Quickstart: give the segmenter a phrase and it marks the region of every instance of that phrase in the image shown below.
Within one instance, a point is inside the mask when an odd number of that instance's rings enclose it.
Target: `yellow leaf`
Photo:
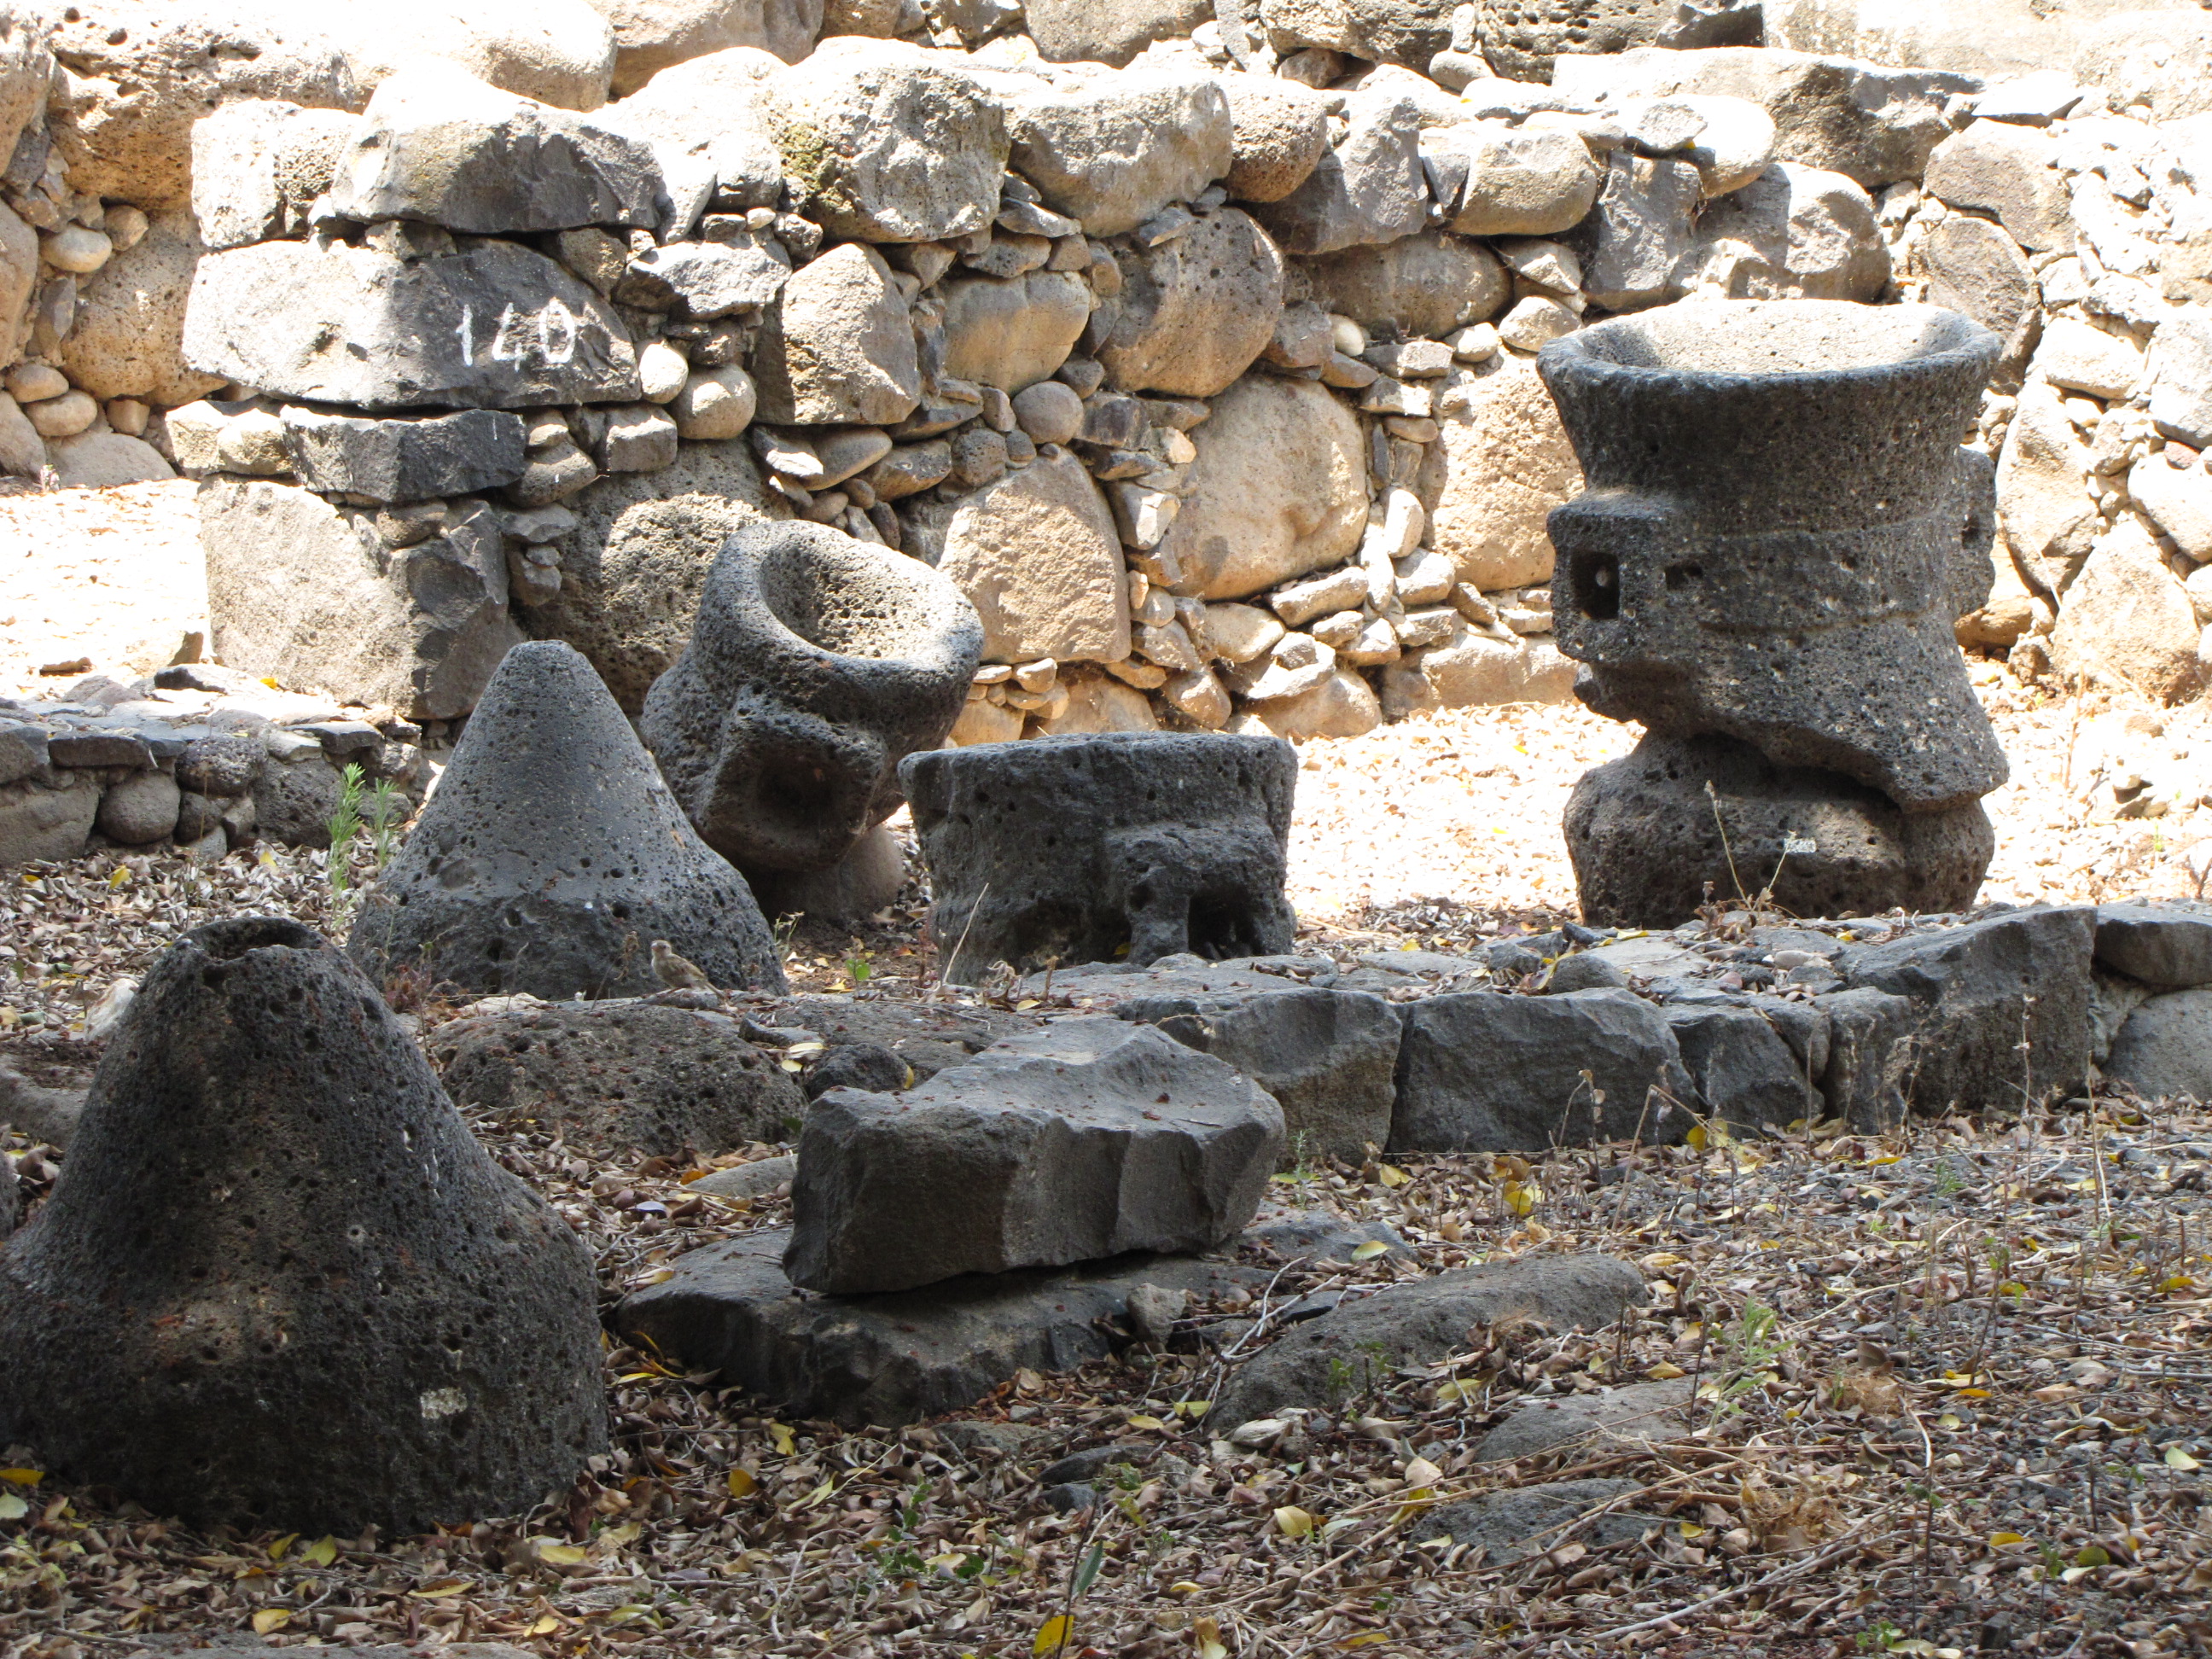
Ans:
[[[1541,1200],[1543,1194],[1540,1185],[1533,1182],[1510,1181],[1503,1187],[1502,1194],[1505,1207],[1516,1217],[1528,1217]]]
[[[1192,1581],[1180,1581],[1170,1586],[1170,1593],[1187,1596],[1202,1593],[1204,1587]]]
[[[1177,1401],[1174,1408],[1177,1414],[1194,1419],[1205,1415],[1211,1407],[1211,1400],[1193,1400]]]
[[[581,1547],[536,1539],[535,1559],[543,1563],[557,1566],[571,1566],[581,1565],[588,1559],[588,1551]]]
[[[1894,1154],[1885,1154],[1869,1158],[1864,1163],[1869,1166],[1893,1164],[1900,1162],[1901,1155]]]
[[[562,1621],[554,1615],[547,1614],[540,1617],[529,1627],[526,1633],[528,1637],[537,1637],[550,1634],[560,1629]]]
[[[409,1591],[408,1595],[412,1598],[431,1600],[449,1598],[459,1595],[471,1587],[466,1580],[438,1580],[421,1589]]]
[[[29,1487],[37,1486],[43,1480],[43,1472],[22,1468],[0,1468],[0,1480],[14,1485]]]
[[[1437,1404],[1443,1404],[1471,1399],[1480,1396],[1480,1388],[1464,1382],[1449,1381],[1438,1385],[1435,1395]]]
[[[789,1426],[772,1421],[768,1426],[769,1434],[777,1451],[781,1455],[787,1456],[795,1455],[795,1442],[793,1430]]]
[[[1210,1616],[1194,1620],[1192,1633],[1199,1659],[1227,1659],[1228,1650],[1221,1640],[1218,1621]]]
[[[953,1573],[968,1559],[967,1556],[963,1552],[948,1550],[928,1559],[926,1565],[941,1573]]]
[[[1296,1506],[1284,1506],[1273,1510],[1273,1519],[1277,1527],[1285,1535],[1294,1538],[1311,1535],[1317,1523],[1316,1517],[1304,1509]]]
[[[1378,1177],[1382,1184],[1389,1188],[1394,1188],[1406,1184],[1411,1178],[1404,1170],[1385,1164],[1379,1167]]]
[[[1960,1388],[1957,1392],[1963,1398],[1987,1399],[1993,1397],[1990,1390],[1977,1387]]]
[[[2094,1544],[2084,1546],[2075,1558],[2075,1565],[2084,1568],[2094,1568],[2111,1565],[2111,1557],[2102,1547]]]
[[[1649,1368],[1646,1376],[1656,1380],[1669,1380],[1687,1375],[1682,1369],[1668,1362],[1662,1362]]]
[[[1143,1414],[1134,1414],[1127,1419],[1127,1425],[1142,1430],[1158,1431],[1164,1430],[1167,1426],[1165,1422],[1155,1417]]]
[[[1034,1659],[1043,1659],[1044,1656],[1058,1654],[1065,1649],[1072,1632],[1072,1619],[1067,1615],[1055,1615],[1039,1628],[1033,1641],[1032,1650]]]
[[[1937,1421],[1940,1427],[1948,1430],[1956,1430],[1961,1426],[1962,1419],[1954,1413],[1946,1412],[1939,1415]]]
[[[1408,1462],[1404,1473],[1404,1478],[1408,1486],[1418,1488],[1431,1487],[1441,1484],[1444,1477],[1443,1470],[1429,1460],[1418,1456]]]
[[[1686,1143],[1697,1150],[1705,1150],[1708,1143],[1708,1136],[1705,1126],[1699,1125],[1691,1127],[1686,1137]]]
[[[1356,1246],[1351,1253],[1351,1259],[1356,1261],[1369,1261],[1385,1254],[1389,1247],[1382,1241],[1368,1240]]]
[[[319,1567],[327,1567],[334,1563],[338,1554],[338,1546],[335,1538],[325,1535],[301,1552],[299,1558],[301,1561]]]
[[[288,1534],[273,1541],[268,1547],[266,1553],[270,1559],[273,1562],[281,1560],[287,1551],[297,1539],[297,1534]]]
[[[2166,1292],[2179,1292],[2196,1289],[2195,1280],[2189,1275],[2183,1273],[2176,1273],[2161,1281],[2158,1287],[2160,1291]]]
[[[729,1471],[726,1480],[727,1490],[732,1498],[748,1497],[757,1487],[756,1477],[748,1470],[742,1468],[733,1468]]]
[[[1340,1648],[1349,1650],[1368,1646],[1389,1640],[1389,1632],[1370,1631],[1346,1638],[1336,1644]]]
[[[1989,1541],[1991,1547],[2001,1548],[2021,1545],[2028,1541],[2023,1534],[2010,1531],[2000,1531],[1990,1535]]]
[[[21,1519],[29,1512],[29,1505],[22,1498],[11,1492],[0,1491],[0,1521]]]
[[[2081,1566],[2075,1566],[2064,1569],[2060,1575],[2062,1582],[2071,1584],[2089,1575],[2095,1569]]]
[[[2166,1467],[2182,1471],[2193,1471],[2202,1467],[2201,1462],[2179,1446],[2169,1446],[2165,1452],[2162,1458]]]
[[[823,1480],[798,1507],[801,1509],[812,1508],[831,1496],[836,1484],[833,1478]]]
[[[251,1623],[253,1632],[258,1635],[265,1636],[283,1628],[289,1622],[292,1615],[290,1610],[283,1608],[264,1608],[252,1614]]]

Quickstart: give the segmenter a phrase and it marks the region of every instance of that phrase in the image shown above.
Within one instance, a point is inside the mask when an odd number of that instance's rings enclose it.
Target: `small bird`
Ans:
[[[672,990],[690,989],[713,991],[716,988],[705,973],[694,963],[676,951],[666,939],[654,939],[651,945],[651,956],[654,973],[663,985]]]

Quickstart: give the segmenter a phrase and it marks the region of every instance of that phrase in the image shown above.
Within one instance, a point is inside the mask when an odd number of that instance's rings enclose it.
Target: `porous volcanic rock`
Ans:
[[[108,1045],[56,1191],[0,1259],[0,1437],[33,1446],[46,1466],[191,1522],[349,1534],[372,1524],[401,1534],[529,1508],[562,1490],[605,1439],[593,1273],[583,1245],[541,1198],[498,1167],[469,1133],[416,1046],[357,969],[311,929],[286,919],[248,916],[196,928],[155,964]]]
[[[649,946],[663,938],[721,987],[783,988],[773,941],[744,879],[698,839],[603,683],[579,652],[557,641],[532,641],[511,649],[494,675],[428,806],[364,904],[348,948],[374,979],[408,972],[483,994],[526,991],[549,1000],[642,994],[658,990]]]

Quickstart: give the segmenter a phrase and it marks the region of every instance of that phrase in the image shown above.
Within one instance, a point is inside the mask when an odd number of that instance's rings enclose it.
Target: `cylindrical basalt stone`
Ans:
[[[1283,893],[1297,759],[1291,746],[1278,738],[1224,734],[1123,732],[1080,735],[924,752],[908,757],[901,772],[933,882],[932,928],[950,980],[967,983],[1000,960],[1022,969],[1125,957],[1133,966],[1186,951],[1212,959],[1285,952],[1292,944],[1296,918]]]
[[[1971,687],[1953,632],[1954,619],[1987,598],[1996,515],[1989,459],[1960,447],[2001,343],[1970,319],[1927,306],[1867,307],[1839,302],[1697,301],[1610,320],[1546,345],[1538,360],[1588,480],[1585,494],[1553,512],[1553,612],[1560,650],[1585,665],[1576,690],[1595,710],[1674,738],[1721,733],[1750,743],[1777,767],[1826,769],[1878,790],[1909,814],[1954,810],[1996,788],[2007,777],[2007,760]]]
[[[921,562],[809,522],[775,521],[743,525],[731,533],[708,577],[688,647],[647,694],[639,728],[700,837],[749,874],[828,871],[901,804],[897,769],[902,757],[942,742],[963,707],[983,644],[975,609],[949,580]]]

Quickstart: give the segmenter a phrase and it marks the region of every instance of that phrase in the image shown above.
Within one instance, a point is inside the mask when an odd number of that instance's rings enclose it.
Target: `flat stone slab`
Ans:
[[[1553,1328],[1596,1328],[1617,1321],[1626,1309],[1649,1300],[1643,1277],[1633,1264],[1599,1255],[1531,1256],[1459,1269],[1389,1286],[1371,1295],[1340,1300],[1332,1310],[1295,1327],[1241,1369],[1218,1400],[1212,1419],[1229,1427],[1292,1407],[1326,1410],[1340,1405],[1345,1375],[1358,1376],[1363,1365],[1382,1369],[1431,1363],[1463,1346],[1468,1329],[1512,1316],[1530,1316]]]
[[[1299,1212],[1248,1230],[1234,1251],[1179,1257],[1139,1254],[1066,1270],[970,1275],[913,1291],[854,1297],[811,1296],[794,1287],[781,1265],[792,1230],[762,1230],[680,1256],[668,1279],[634,1292],[617,1308],[615,1327],[628,1340],[646,1339],[689,1367],[718,1370],[724,1380],[804,1416],[893,1427],[969,1407],[1022,1369],[1059,1372],[1106,1356],[1122,1340],[1111,1322],[1126,1316],[1131,1293],[1148,1285],[1213,1298],[1235,1287],[1257,1291],[1295,1256],[1345,1258],[1363,1242],[1401,1243],[1380,1224],[1348,1224],[1321,1212]]]
[[[2151,904],[2106,904],[2098,908],[2094,948],[2095,964],[2161,990],[2185,989],[2212,983],[2212,914]]]
[[[1231,1238],[1254,1216],[1285,1143],[1281,1108],[1248,1078],[1148,1027],[1096,1015],[1067,1019],[995,1046],[903,1095],[835,1089],[819,1098],[800,1136],[788,1273],[795,1284],[839,1295],[899,1291],[964,1274],[1101,1260],[1132,1250],[1205,1250]]]
[[[1528,1456],[1597,1434],[1620,1441],[1654,1442],[1668,1439],[1686,1431],[1691,1383],[1686,1379],[1632,1384],[1596,1394],[1531,1400],[1519,1407],[1479,1443],[1477,1460],[1495,1462]]]
[[[1640,1491],[1640,1484],[1632,1480],[1591,1480],[1552,1483],[1494,1492],[1430,1510],[1416,1524],[1412,1536],[1417,1542],[1442,1535],[1461,1544],[1483,1546],[1486,1565],[1510,1564],[1554,1547],[1569,1535],[1569,1523],[1592,1510]],[[1660,1517],[1616,1509],[1571,1534],[1577,1540],[1596,1548],[1633,1540],[1651,1527],[1663,1523]]]

